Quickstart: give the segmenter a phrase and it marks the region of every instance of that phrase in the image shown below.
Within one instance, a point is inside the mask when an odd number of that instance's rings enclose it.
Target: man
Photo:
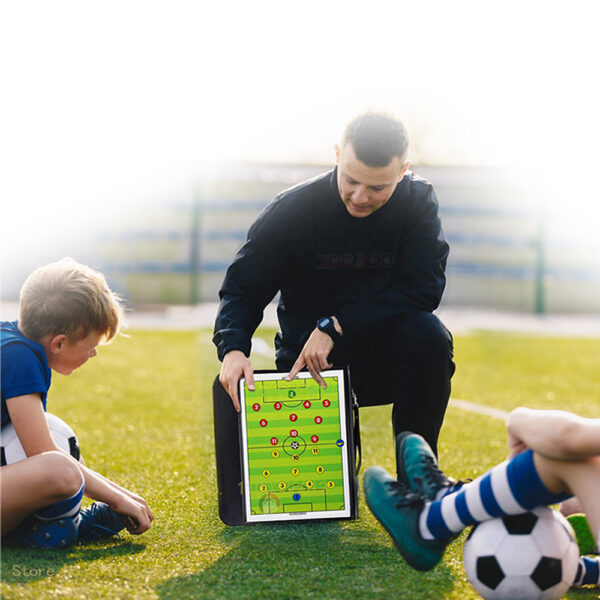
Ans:
[[[319,372],[334,366],[349,365],[352,385],[361,407],[393,403],[394,433],[409,430],[419,432],[435,450],[450,391],[450,380],[454,370],[451,334],[431,312],[438,307],[445,284],[444,270],[449,250],[439,221],[437,200],[431,185],[407,169],[408,136],[402,123],[388,115],[370,112],[357,117],[346,126],[340,145],[335,147],[337,168],[283,192],[260,213],[249,230],[247,240],[228,269],[220,294],[221,302],[216,321],[214,339],[222,365],[214,390],[217,455],[237,456],[236,413],[240,410],[237,387],[242,375],[252,390],[253,372],[249,357],[252,337],[262,318],[263,310],[279,290],[278,318],[281,328],[275,339],[277,368],[293,377],[305,367],[319,384],[324,384]],[[240,484],[239,472],[231,474],[218,465],[219,490]]]

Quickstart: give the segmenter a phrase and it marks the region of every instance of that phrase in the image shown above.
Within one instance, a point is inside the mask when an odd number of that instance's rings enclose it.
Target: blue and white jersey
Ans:
[[[4,426],[10,419],[6,404],[6,399],[29,394],[40,393],[44,411],[46,410],[46,403],[47,393],[51,383],[51,372],[44,349],[40,344],[24,336],[17,327],[17,321],[1,321],[0,326],[0,365],[1,377],[0,381],[1,397],[1,425]]]

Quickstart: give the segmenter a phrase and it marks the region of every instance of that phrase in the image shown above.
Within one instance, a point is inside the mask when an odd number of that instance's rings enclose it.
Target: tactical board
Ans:
[[[293,381],[285,381],[286,373],[255,373],[255,391],[249,390],[243,378],[240,383],[241,421],[241,456],[243,491],[246,521],[250,522],[353,518],[356,512],[353,464],[352,421],[346,381],[342,370],[333,370],[320,373],[328,387],[322,389],[308,373],[300,373]]]

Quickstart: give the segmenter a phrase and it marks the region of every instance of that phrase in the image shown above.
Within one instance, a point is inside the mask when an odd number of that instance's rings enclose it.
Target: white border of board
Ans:
[[[321,372],[321,377],[338,377],[338,401],[340,420],[341,438],[344,442],[342,453],[342,476],[344,487],[344,510],[318,511],[252,515],[250,506],[251,502],[248,464],[247,427],[245,405],[245,378],[240,379],[239,388],[241,426],[242,480],[245,513],[247,522],[260,522],[351,518],[351,509],[350,478],[348,460],[348,431],[346,419],[346,406],[344,370],[331,370]],[[284,379],[288,373],[254,373],[254,381],[268,381]],[[300,372],[295,379],[306,379],[311,378],[310,372]]]

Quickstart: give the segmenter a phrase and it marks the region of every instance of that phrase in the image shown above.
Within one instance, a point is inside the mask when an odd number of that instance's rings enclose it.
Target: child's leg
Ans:
[[[555,491],[568,489],[579,499],[586,515],[592,532],[597,542],[600,542],[600,504],[598,500],[600,496],[600,455],[580,461],[562,461],[550,459],[536,454],[534,459],[537,470],[548,489]]]
[[[65,454],[58,451],[53,451],[40,454],[0,468],[1,484],[1,517],[2,537],[11,532],[30,515],[43,509],[77,495],[81,489],[83,481],[83,476],[75,461]],[[46,518],[53,518],[48,514]]]
[[[568,499],[561,503],[559,509],[562,515],[566,517],[572,514],[581,513],[583,512],[583,508],[578,498],[574,497]]]
[[[499,464],[486,473],[455,492],[447,495],[441,499],[426,503],[419,520],[419,530],[425,540],[447,540],[467,527],[491,518],[522,513],[538,506],[556,503],[570,494],[560,494],[567,489],[565,485],[550,485],[540,477],[535,463],[533,451],[527,450],[512,459]]]

